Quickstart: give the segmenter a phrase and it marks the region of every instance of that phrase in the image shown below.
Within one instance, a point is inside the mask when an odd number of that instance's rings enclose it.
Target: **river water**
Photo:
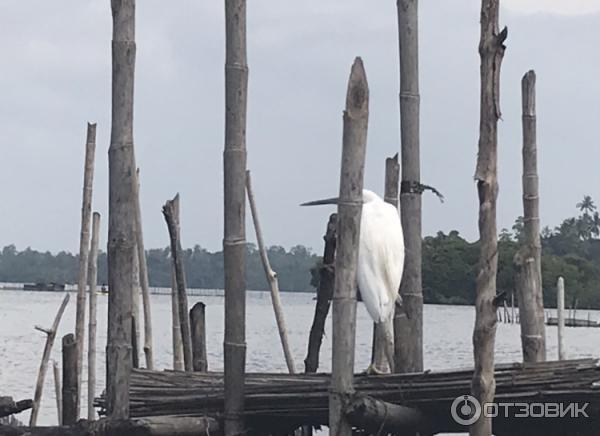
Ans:
[[[63,297],[62,293],[13,291],[0,291],[0,396],[11,396],[18,399],[32,398],[46,335],[34,329],[34,325],[50,327]],[[471,337],[475,314],[473,307],[458,306],[426,305],[424,309],[424,365],[426,369],[438,370],[472,366],[472,350]],[[276,327],[269,294],[265,292],[249,292],[247,300],[247,371],[272,371],[287,372]],[[283,293],[282,298],[292,351],[298,371],[302,371],[315,304],[312,294],[296,293]],[[155,368],[172,368],[170,295],[152,295],[152,308]],[[223,296],[189,296],[189,307],[199,300],[206,304],[207,342],[209,370],[222,370],[222,350],[224,319]],[[600,339],[600,328],[566,328],[565,341],[569,358],[597,356]],[[521,360],[519,325],[515,324],[498,324],[496,351],[496,362],[513,362]],[[356,372],[362,371],[369,365],[372,323],[363,305],[359,302],[357,323],[356,358]],[[98,368],[96,393],[101,392],[104,382],[104,351],[106,343],[107,296],[98,295]],[[55,425],[57,420],[51,364],[46,377],[38,425]],[[71,299],[62,320],[51,358],[61,362],[60,337],[75,330],[75,294],[71,294]],[[329,371],[331,356],[331,326],[329,317],[321,354],[319,371]],[[557,359],[556,327],[547,327],[548,359]],[[592,320],[600,320],[600,311],[590,311],[589,315]],[[29,411],[17,416],[21,421],[28,422]],[[576,316],[587,319],[588,311],[579,310]],[[84,368],[83,390],[87,390],[86,373]],[[87,416],[84,399],[81,416]]]

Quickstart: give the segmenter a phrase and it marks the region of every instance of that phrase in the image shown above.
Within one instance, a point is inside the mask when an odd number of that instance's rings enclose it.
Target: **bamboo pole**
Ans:
[[[139,323],[140,315],[140,280],[139,261],[137,247],[137,242],[136,245],[136,250],[134,250],[133,257],[132,273],[133,273],[131,290],[132,294],[132,322],[131,326],[132,342],[132,358],[133,368],[139,368],[139,357],[140,349],[139,351],[140,337],[140,321]]]
[[[356,58],[353,64],[349,80],[344,114],[343,143],[338,211],[338,236],[335,269],[335,279],[332,320],[333,324],[333,338],[331,388],[329,398],[329,420],[330,434],[337,436],[351,436],[352,428],[345,414],[344,408],[348,398],[353,392],[355,331],[356,327],[356,275],[362,204],[362,194],[368,120],[369,91],[365,72],[361,58]]]
[[[139,167],[136,172],[135,195],[135,217],[136,239],[137,258],[139,263],[139,284],[141,289],[143,306],[144,330],[144,346],[143,346],[146,364],[146,369],[153,369],[153,341],[151,311],[151,303],[149,287],[149,282],[147,264],[143,234],[142,217],[140,203],[140,186]],[[137,331],[139,335],[139,315],[137,321]]]
[[[322,339],[324,335],[325,324],[333,296],[334,278],[334,268],[336,245],[337,214],[334,213],[329,216],[326,232],[324,236],[324,251],[322,265],[319,272],[320,278],[317,290],[317,299],[313,321],[309,336],[307,356],[304,361],[305,367],[305,373],[313,373],[317,371],[319,362],[319,356]]]
[[[521,338],[524,362],[546,361],[545,328],[541,268],[541,250],[537,161],[535,84],[536,78],[535,72],[531,70],[525,74],[522,80],[523,166],[523,181],[524,231],[525,239],[524,244],[515,256],[516,282],[519,305],[519,321],[521,328]]]
[[[397,208],[398,204],[399,172],[398,153],[394,157],[386,159],[385,166],[385,181],[384,200],[390,204]],[[373,339],[372,366],[378,372],[389,372],[390,367],[387,363],[386,352],[387,343],[383,323],[377,324],[373,323],[373,329],[374,335]],[[396,321],[396,317],[406,317],[405,312],[399,311],[394,316],[394,325],[400,327],[405,320],[400,320]]]
[[[184,371],[183,349],[181,331],[181,325],[179,315],[179,310],[177,284],[174,262],[171,267],[172,275],[171,310],[172,318],[172,336],[173,358],[173,368],[177,371]],[[180,206],[179,195],[176,195],[172,201],[173,218],[177,227],[179,233],[180,231]]]
[[[246,286],[245,271],[246,263],[245,204],[246,134],[248,72],[246,42],[246,0],[225,0],[226,42],[225,87],[226,100],[225,105],[224,188],[224,239],[223,243],[224,261],[225,315],[224,361],[225,386],[224,421],[224,436],[236,436],[246,431],[242,414],[244,410],[244,391],[246,348],[245,339],[246,305]]]
[[[179,228],[174,217],[173,200],[168,200],[163,207],[163,214],[169,231],[172,260],[176,278],[178,294],[178,304],[180,325],[183,349],[185,371],[189,372],[193,371],[193,360],[191,344],[191,337],[188,310],[188,306],[186,290],[186,285],[183,256],[181,244]]]
[[[280,295],[277,274],[272,270],[264,243],[256,204],[252,187],[250,171],[246,170],[246,188],[255,230],[257,242],[262,263],[268,283],[270,287],[271,297],[274,312],[281,342],[287,367],[290,374],[294,374],[295,372],[293,357],[290,349],[289,342]]]
[[[67,334],[62,339],[62,363],[63,375],[62,398],[63,402],[62,413],[62,425],[73,425],[77,420],[78,416],[78,412],[77,408],[78,402],[77,398],[78,394],[77,382],[77,345],[75,336],[72,334]]]
[[[108,282],[109,288],[108,333],[106,353],[107,376],[106,381],[107,415],[114,419],[127,419],[129,414],[129,388],[132,362],[131,353],[131,326],[133,262],[135,247],[135,164],[133,142],[133,117],[135,46],[134,34],[135,12],[135,0],[112,0],[113,25],[112,78],[112,113],[111,142],[109,150],[109,195]]]
[[[498,255],[497,242],[496,203],[498,190],[497,175],[497,126],[500,115],[499,100],[500,68],[505,48],[504,44],[507,34],[507,28],[499,33],[499,0],[482,0],[481,13],[481,37],[479,47],[481,62],[481,83],[480,132],[477,163],[475,175],[478,190],[479,210],[480,254],[476,288],[476,316],[473,334],[474,356],[474,371],[471,388],[472,395],[482,404],[492,402],[495,394],[494,365],[494,350],[496,331],[495,304]],[[470,436],[491,436],[493,422],[489,416],[482,416],[469,428]]]
[[[88,268],[88,281],[90,297],[89,300],[89,315],[88,338],[88,396],[87,400],[88,412],[88,420],[94,420],[96,417],[93,402],[94,404],[96,381],[96,345],[97,315],[97,297],[96,293],[97,287],[97,271],[99,240],[99,236],[101,217],[98,212],[94,212],[92,220],[92,234]]]
[[[80,236],[79,259],[78,285],[76,311],[76,324],[75,328],[77,345],[77,376],[78,384],[77,388],[78,392],[77,399],[77,415],[79,415],[79,400],[81,396],[81,387],[85,325],[86,293],[87,277],[88,259],[90,240],[91,210],[94,169],[94,162],[96,143],[96,123],[87,123],[87,131],[83,188],[83,193],[81,215],[81,231]]]
[[[208,372],[208,366],[206,344],[206,333],[205,310],[205,304],[202,302],[197,302],[190,311],[190,318],[193,360],[193,370],[199,372]]]
[[[61,426],[62,424],[62,396],[61,379],[59,366],[57,361],[53,361],[53,373],[54,377],[55,397],[57,409],[58,419],[58,425]]]
[[[558,346],[558,360],[566,360],[566,352],[564,340],[565,320],[564,314],[565,310],[565,291],[564,278],[559,276],[557,283],[557,324]]]
[[[419,114],[420,108],[418,52],[418,0],[397,0],[400,65],[400,105],[402,178],[400,197],[400,207],[406,253],[404,270],[400,288],[405,316],[398,314],[394,318],[395,371],[400,373],[407,372],[419,372],[423,370],[423,326],[422,263],[422,217],[420,179],[420,151]]]
[[[37,379],[29,424],[30,428],[36,425],[43,389],[45,376],[47,371],[47,368],[59,324],[66,307],[69,300],[69,294],[66,293],[59,308],[51,328],[47,329],[37,326],[34,328],[47,334]]]
[[[133,313],[131,317],[131,321],[132,349],[132,366],[135,370],[139,368],[139,353],[138,340],[137,329],[136,325],[137,323],[136,319],[137,315]]]

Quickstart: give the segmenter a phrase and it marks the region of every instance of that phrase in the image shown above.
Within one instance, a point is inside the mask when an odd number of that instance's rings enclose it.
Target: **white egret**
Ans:
[[[370,316],[376,324],[382,324],[384,329],[379,329],[385,334],[386,354],[390,367],[393,371],[393,319],[395,304],[401,305],[402,301],[398,293],[404,266],[404,242],[402,226],[398,210],[392,205],[383,201],[378,195],[368,190],[363,190],[363,201],[360,230],[357,272],[357,284],[363,301]],[[338,197],[304,203],[301,206],[309,206],[329,204],[338,204]],[[372,365],[368,371],[379,372]]]

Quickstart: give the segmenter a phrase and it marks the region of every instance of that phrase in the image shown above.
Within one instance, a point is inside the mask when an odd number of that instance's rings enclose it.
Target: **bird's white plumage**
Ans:
[[[390,320],[393,314],[404,266],[404,243],[402,227],[398,210],[390,204],[385,202],[373,192],[364,189],[359,242],[357,274],[358,287],[367,310],[375,323],[382,323]]]

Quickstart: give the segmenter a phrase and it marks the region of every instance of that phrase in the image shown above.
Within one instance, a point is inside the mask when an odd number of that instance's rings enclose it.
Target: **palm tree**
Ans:
[[[583,212],[584,216],[587,216],[593,212],[597,209],[593,201],[591,196],[587,195],[585,195],[582,201],[583,202],[577,203],[576,207],[581,211]]]

